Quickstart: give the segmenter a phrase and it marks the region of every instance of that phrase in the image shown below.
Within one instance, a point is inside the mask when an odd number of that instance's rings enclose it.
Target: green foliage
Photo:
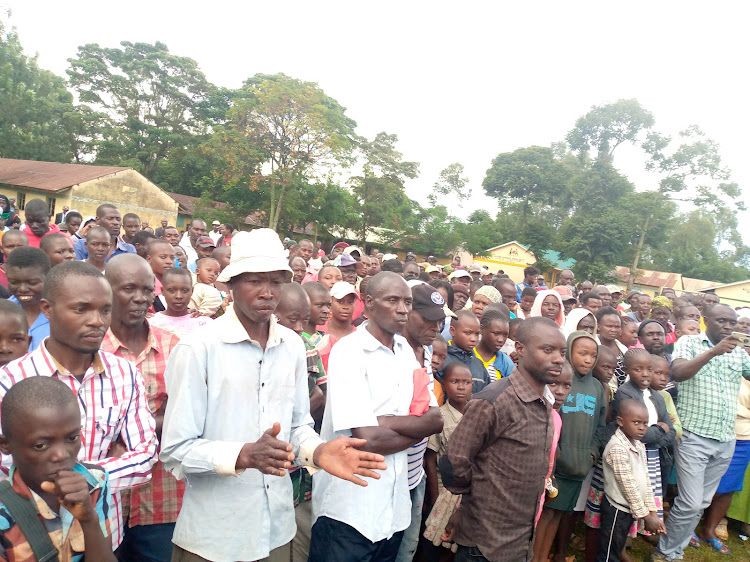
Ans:
[[[412,179],[418,177],[418,164],[414,162],[405,162],[401,153],[396,150],[397,136],[381,132],[371,141],[362,141],[359,148],[364,160],[362,175],[351,177],[350,183],[360,217],[358,228],[359,240],[363,244],[374,228],[380,227],[400,231],[406,227],[412,211],[411,203],[404,191],[404,183],[406,179]]]
[[[571,149],[580,155],[586,155],[593,150],[598,160],[612,160],[614,150],[620,145],[626,142],[635,143],[643,131],[651,128],[654,123],[654,116],[642,107],[638,101],[634,99],[625,100],[621,99],[614,103],[593,107],[588,113],[577,120],[574,129],[568,133],[566,140]]]
[[[471,194],[465,189],[469,179],[464,176],[464,166],[459,163],[453,163],[441,171],[438,180],[433,186],[433,190],[427,198],[434,207],[439,201],[444,203],[456,199],[459,209]],[[447,204],[448,214],[451,215],[451,208]]]
[[[81,118],[73,104],[73,96],[67,91],[65,81],[51,72],[38,68],[37,58],[24,55],[17,33],[0,19],[0,157],[61,162],[71,162],[76,154],[77,130]]]
[[[70,67],[68,71],[70,83],[76,90],[81,101],[92,106],[93,111],[105,115],[89,141],[97,155],[97,163],[105,164],[132,165],[147,177],[152,179],[160,162],[168,157],[171,149],[186,144],[191,136],[206,131],[202,108],[212,88],[193,59],[172,55],[164,43],[147,44],[123,41],[120,48],[105,48],[93,43],[79,47],[76,58],[69,59]]]
[[[478,257],[483,257],[487,255],[487,250],[498,245],[498,235],[497,224],[486,210],[477,210],[470,214],[466,222],[458,227],[463,249]]]

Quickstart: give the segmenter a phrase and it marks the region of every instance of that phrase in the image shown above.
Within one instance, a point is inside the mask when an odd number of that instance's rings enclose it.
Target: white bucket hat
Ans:
[[[216,280],[220,282],[226,282],[243,273],[261,273],[277,271],[284,271],[292,273],[281,241],[277,233],[273,229],[264,228],[246,232],[238,232],[232,239],[230,264],[224,269]]]

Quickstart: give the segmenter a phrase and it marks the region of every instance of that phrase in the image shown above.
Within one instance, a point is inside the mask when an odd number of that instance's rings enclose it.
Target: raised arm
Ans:
[[[732,351],[739,342],[736,338],[730,335],[722,339],[715,345],[704,352],[691,359],[675,358],[672,364],[672,375],[675,381],[682,382],[689,380],[693,377],[714,358]]]

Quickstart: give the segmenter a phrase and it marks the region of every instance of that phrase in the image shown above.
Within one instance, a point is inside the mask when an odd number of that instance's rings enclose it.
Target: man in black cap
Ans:
[[[189,263],[188,267],[194,274],[197,267],[197,261],[203,258],[210,257],[217,246],[209,236],[205,235],[198,238],[195,244],[195,250],[197,255],[197,259],[195,262]]]
[[[412,286],[412,305],[403,334],[411,347],[419,364],[423,366],[429,378],[429,389],[432,397],[434,391],[434,382],[431,371],[432,351],[432,343],[441,329],[446,316],[445,301],[441,294],[428,284],[420,282]],[[412,560],[418,545],[422,511],[426,487],[426,479],[423,467],[424,454],[427,446],[428,438],[424,439],[410,448],[408,452],[408,481],[411,499],[411,524],[404,532],[396,562],[407,562]]]

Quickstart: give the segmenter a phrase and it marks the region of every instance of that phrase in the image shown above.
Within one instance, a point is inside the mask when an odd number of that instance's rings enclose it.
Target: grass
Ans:
[[[750,562],[750,540],[744,542],[738,538],[738,527],[730,522],[729,529],[729,540],[724,542],[731,550],[731,555],[723,555],[716,552],[706,543],[702,543],[699,549],[687,547],[684,554],[684,562]],[[637,562],[648,561],[655,548],[639,536],[633,540],[632,548],[628,550],[632,559]],[[576,555],[575,562],[583,562],[585,558],[584,553],[570,550],[569,555]],[[576,534],[583,536],[583,526],[576,527]]]

